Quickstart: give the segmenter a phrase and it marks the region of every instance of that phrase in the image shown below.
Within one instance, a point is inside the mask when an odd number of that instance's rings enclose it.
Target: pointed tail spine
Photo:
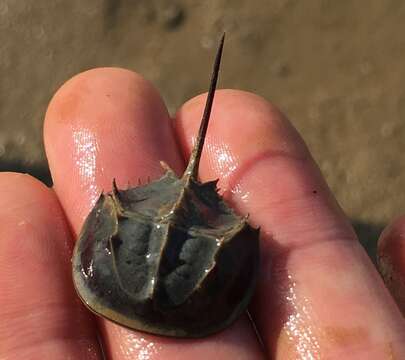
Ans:
[[[225,32],[221,38],[219,48],[218,48],[214,64],[213,69],[211,80],[204,111],[201,122],[197,138],[187,167],[184,173],[183,177],[189,177],[197,180],[200,160],[203,148],[208,126],[212,107],[215,94],[218,77],[220,66],[221,59],[225,36]]]

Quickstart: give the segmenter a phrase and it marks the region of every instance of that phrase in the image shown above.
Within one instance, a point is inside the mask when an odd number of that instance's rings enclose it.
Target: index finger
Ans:
[[[391,356],[405,357],[404,334],[405,324],[401,315],[373,266],[358,242],[352,229],[330,192],[302,139],[288,121],[275,107],[256,95],[232,90],[222,90],[217,92],[206,141],[206,150],[201,160],[200,173],[203,180],[220,179],[218,186],[222,189],[226,198],[243,214],[249,213],[252,224],[261,227],[262,270],[253,310],[253,316],[269,352],[279,359],[301,358],[306,359],[349,359],[353,358],[382,359]],[[198,116],[204,104],[205,96],[199,96],[186,103],[177,115],[177,131],[184,154],[189,154],[198,124]]]

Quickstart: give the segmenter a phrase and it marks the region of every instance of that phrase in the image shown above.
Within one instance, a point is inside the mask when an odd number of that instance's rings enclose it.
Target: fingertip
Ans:
[[[58,204],[51,189],[37,179],[28,174],[9,172],[0,172],[0,216],[5,214],[9,215],[23,210],[24,206],[39,206],[39,212],[33,212],[31,216],[41,216],[47,213],[47,209],[58,209],[55,211],[60,211]]]
[[[112,179],[116,177],[118,186],[124,186],[141,176],[145,172],[152,177],[160,176],[159,160],[164,160],[177,170],[182,169],[183,163],[178,155],[167,110],[158,92],[151,83],[132,71],[118,68],[97,68],[78,74],[64,84],[56,93],[51,101],[46,115],[44,131],[45,146],[55,190],[75,230],[77,230],[102,189],[107,191],[111,189]]]
[[[56,91],[49,104],[45,119],[45,131],[52,131],[52,127],[54,123],[68,123],[72,125],[80,125],[81,121],[85,121],[87,127],[92,119],[95,125],[101,125],[97,115],[107,119],[110,112],[120,111],[119,107],[115,106],[114,100],[119,98],[122,103],[131,103],[134,107],[133,100],[137,97],[147,97],[156,102],[154,110],[159,111],[166,111],[163,103],[157,91],[150,82],[135,72],[123,68],[107,67],[101,67],[88,70],[74,76],[68,80]],[[83,111],[91,112],[91,118],[86,117],[87,113]],[[147,111],[153,110],[144,108]]]
[[[405,248],[405,216],[400,216],[392,221],[382,232],[378,241],[378,250],[381,255],[388,253],[392,254],[392,255],[401,253],[402,252],[397,250]]]
[[[391,224],[386,227],[382,233],[378,242],[377,259],[378,267],[386,285],[400,308],[403,314],[405,314],[405,216],[401,216],[393,221]]]
[[[201,172],[210,177],[221,172],[221,181],[224,182],[229,174],[229,169],[234,167],[248,159],[255,156],[266,148],[271,147],[274,152],[279,152],[296,157],[303,158],[310,155],[305,145],[298,133],[288,120],[277,107],[259,95],[244,91],[231,89],[225,89],[216,91],[206,143],[208,156],[203,153],[208,165],[202,167]],[[176,129],[184,153],[187,158],[195,140],[205,104],[207,93],[196,96],[185,103],[176,114]],[[222,161],[218,162],[215,156],[226,151],[229,156],[222,156]],[[228,145],[229,149],[217,148],[220,143]]]
[[[69,240],[69,236],[63,214],[53,191],[32,176],[25,174],[8,172],[0,174],[0,232],[2,240],[0,244],[0,262],[2,266],[4,279],[13,279],[24,271],[30,268],[38,270],[39,266],[44,268],[52,260],[52,256],[57,255],[61,264],[68,266],[71,248]],[[16,261],[24,265],[18,272],[14,267]],[[4,276],[8,269],[10,272],[8,276]],[[57,267],[54,271],[61,268]]]
[[[90,319],[76,300],[71,280],[70,271],[71,239],[62,211],[53,191],[31,176],[17,173],[0,173],[0,287],[1,291],[0,302],[0,336],[2,343],[0,350],[0,358],[31,358],[43,353],[50,354],[51,358],[66,356],[74,358],[90,350],[98,357],[99,349]]]

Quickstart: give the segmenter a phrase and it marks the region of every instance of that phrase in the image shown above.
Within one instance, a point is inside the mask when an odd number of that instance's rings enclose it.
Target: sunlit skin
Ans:
[[[179,175],[183,171],[197,132],[206,96],[201,95],[185,103],[171,120],[159,93],[143,77],[126,70],[106,68],[87,71],[71,79],[58,90],[48,108],[44,128],[45,147],[54,183],[53,190],[27,175],[3,173],[0,177],[0,359],[102,359],[100,338],[107,357],[115,360],[126,359],[230,359],[405,359],[405,322],[398,307],[357,240],[350,224],[334,199],[302,139],[286,118],[275,107],[259,96],[235,90],[219,90],[216,95],[200,168],[201,181],[219,178],[218,186],[228,203],[243,215],[249,213],[252,225],[261,227],[262,262],[258,288],[249,310],[263,342],[263,348],[247,316],[243,316],[230,328],[211,337],[194,340],[164,338],[128,330],[94,316],[83,307],[73,289],[70,260],[72,247],[85,218],[102,190],[110,191],[113,177],[121,188],[159,177],[163,172],[158,161],[165,160]],[[389,259],[394,259],[399,280],[405,276],[404,248],[405,220],[387,230],[380,245]]]

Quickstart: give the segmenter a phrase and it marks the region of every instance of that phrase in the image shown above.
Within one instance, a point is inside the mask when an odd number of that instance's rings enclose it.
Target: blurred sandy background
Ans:
[[[0,170],[27,171],[50,185],[50,180],[42,143],[42,122],[47,105],[54,91],[71,76],[81,71],[98,66],[118,66],[136,70],[152,81],[161,92],[170,111],[174,112],[181,103],[207,89],[211,65],[219,34],[228,31],[219,87],[238,88],[256,92],[275,103],[288,115],[307,142],[338,200],[352,221],[362,241],[371,252],[382,228],[392,217],[404,212],[405,196],[405,73],[405,2],[398,0],[210,0],[206,1],[170,0],[0,0]]]

